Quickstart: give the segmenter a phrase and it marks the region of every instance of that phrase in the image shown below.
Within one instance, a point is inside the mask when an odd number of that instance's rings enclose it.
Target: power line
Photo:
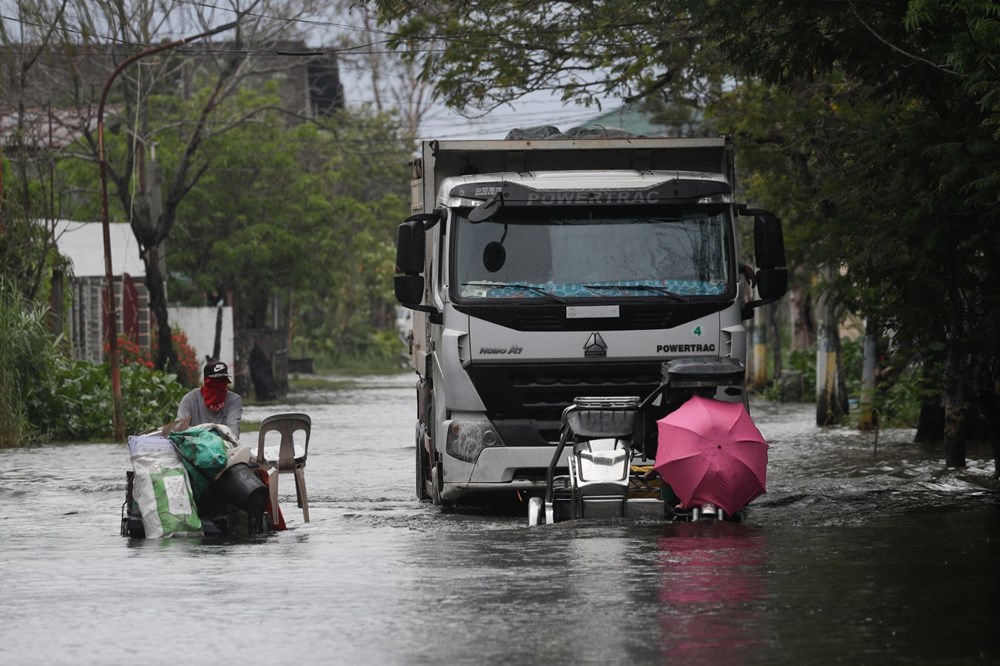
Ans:
[[[371,50],[376,46],[386,43],[387,38],[376,42],[345,47],[334,47],[294,51],[277,48],[266,49],[262,48],[235,49],[209,45],[181,48],[176,50],[188,56],[209,57],[238,54],[260,56],[308,57],[338,55],[346,56],[368,48],[367,54],[398,54],[392,50]],[[470,129],[461,133],[484,135],[505,130],[512,126],[530,124],[535,117],[523,112],[513,112],[516,117],[513,122],[505,121],[495,110],[485,114],[492,119],[487,123],[481,123],[474,119],[464,119]],[[396,37],[401,35],[387,30],[357,27],[349,24],[315,19],[277,17],[251,13],[244,15],[264,19],[272,19],[288,22],[350,30],[385,37]],[[446,130],[454,129],[455,122],[444,118],[440,123],[433,122],[433,117],[420,123],[421,134],[441,129]],[[202,7],[221,12],[234,13],[230,9],[194,0],[178,0],[184,4]],[[136,47],[149,46],[143,43],[130,42],[114,37],[102,37],[116,44]],[[23,19],[0,15],[3,19],[43,28],[48,26]],[[548,111],[538,113],[538,119],[550,124],[553,113]],[[65,55],[78,58],[91,57],[95,55],[66,50]],[[84,32],[63,25],[60,29],[69,34],[84,36]],[[415,51],[419,53],[435,53],[444,52],[445,48],[429,48]],[[587,119],[580,112],[569,117],[571,121]],[[517,105],[552,103],[519,100]],[[587,117],[594,115],[588,111]],[[490,47],[488,42],[483,48]]]
[[[243,49],[214,47],[181,47],[173,50],[187,55],[204,56],[231,55],[273,55],[295,57],[309,57],[342,54],[388,43],[388,39],[382,41],[338,47],[327,47],[297,51],[291,51],[274,48],[247,48]],[[138,48],[146,48],[153,45],[142,41],[128,41],[115,36],[103,34],[97,38],[111,43]],[[91,57],[101,54],[83,53],[76,50],[50,48],[45,52],[66,57],[81,58]],[[49,29],[49,25],[11,16],[0,14],[0,19],[14,22],[40,29]],[[63,33],[94,39],[95,34],[62,25],[58,30]],[[22,44],[22,48],[4,48],[5,52],[20,55],[34,55],[35,51],[27,48]],[[367,50],[365,54],[397,54],[395,50]],[[444,48],[423,50],[422,53],[443,52]],[[101,44],[91,40],[91,44]]]
[[[588,25],[580,24],[565,28],[540,27],[522,31],[509,31],[501,37],[495,33],[479,32],[474,39],[440,35],[410,35],[388,30],[356,26],[346,23],[315,19],[299,18],[290,18],[251,12],[242,12],[195,0],[178,0],[179,3],[234,14],[238,17],[248,17],[292,24],[302,24],[317,27],[329,27],[390,38],[365,43],[339,47],[326,47],[295,53],[281,53],[276,55],[328,55],[332,53],[360,50],[387,43],[396,38],[409,42],[438,41],[481,45],[482,50],[490,50],[500,44],[528,49],[538,48],[529,44],[514,44],[513,37],[582,33],[599,30],[614,30],[662,25],[662,21],[637,21]],[[230,50],[218,49],[207,51],[203,49],[191,49],[192,53],[266,54],[272,52],[265,49]],[[49,29],[50,25],[4,15],[0,15],[3,19],[41,29]],[[407,53],[445,53],[446,47],[430,47],[426,48],[406,48]],[[100,35],[100,39],[127,45],[151,46],[143,42],[130,42],[114,36]],[[62,25],[59,30],[68,33],[83,36],[94,35]],[[601,41],[589,45],[608,47],[619,45],[620,41]],[[399,51],[394,49],[365,52],[373,54],[398,55]],[[549,47],[573,47],[573,43],[553,42]],[[187,52],[188,48],[177,49]]]
[[[215,11],[235,13],[239,16],[249,16],[255,18],[293,23],[298,23],[320,27],[334,27],[347,30],[370,33],[376,33],[396,37],[400,35],[391,31],[359,27],[349,24],[315,19],[295,18],[289,18],[250,12],[240,12],[208,3],[191,0],[177,0],[179,3],[211,9]]]
[[[411,35],[389,30],[361,27],[347,23],[316,19],[291,18],[251,12],[241,12],[209,3],[192,0],[176,0],[182,4],[201,7],[215,11],[224,12],[261,19],[292,23],[301,23],[318,27],[332,27],[356,32],[373,33],[411,41],[437,39],[445,41],[472,42],[468,39],[439,35]],[[572,34],[576,32],[586,32],[598,30],[619,30],[633,28],[659,27],[667,23],[678,23],[687,22],[687,19],[674,19],[668,22],[661,17],[650,17],[647,21],[636,20],[601,23],[595,20],[593,24],[580,24],[564,28],[534,26],[530,29],[504,32],[507,38],[511,37],[562,34]],[[477,43],[490,34],[481,30],[476,36]],[[607,42],[611,44],[618,42]]]

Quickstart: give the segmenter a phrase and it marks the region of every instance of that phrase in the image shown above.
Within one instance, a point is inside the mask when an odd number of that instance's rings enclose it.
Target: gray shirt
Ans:
[[[199,388],[196,388],[187,393],[180,402],[177,413],[177,418],[191,417],[190,425],[194,426],[205,423],[212,423],[226,425],[230,430],[234,438],[239,442],[240,434],[240,423],[243,411],[242,400],[238,394],[228,390],[223,408],[218,412],[213,412],[206,407]]]

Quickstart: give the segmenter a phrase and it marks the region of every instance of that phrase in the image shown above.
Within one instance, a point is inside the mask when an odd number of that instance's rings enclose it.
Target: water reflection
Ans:
[[[669,534],[658,540],[660,623],[662,628],[661,651],[665,662],[669,659],[689,663],[741,663],[738,654],[748,658],[768,634],[759,625],[758,606],[771,596],[767,583],[766,531],[743,525],[728,523],[682,523],[670,527]]]

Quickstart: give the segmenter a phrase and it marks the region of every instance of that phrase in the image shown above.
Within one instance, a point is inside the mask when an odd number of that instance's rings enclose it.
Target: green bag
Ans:
[[[197,428],[190,428],[186,430],[171,432],[168,436],[180,455],[182,463],[187,470],[190,478],[195,501],[200,499],[219,475],[223,472],[228,464],[228,447],[223,439],[217,434],[209,430]]]
[[[203,527],[190,491],[185,470],[176,468],[174,469],[164,469],[150,474],[158,514],[164,535],[177,536],[200,535]]]

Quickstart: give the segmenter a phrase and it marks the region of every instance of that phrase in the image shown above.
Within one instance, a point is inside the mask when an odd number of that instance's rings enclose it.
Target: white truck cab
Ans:
[[[518,493],[524,498],[539,494],[558,438],[561,412],[579,396],[647,396],[658,387],[663,362],[683,357],[728,357],[745,361],[746,337],[743,323],[757,306],[782,296],[787,282],[780,222],[771,214],[734,203],[733,150],[729,137],[702,139],[606,138],[425,142],[413,166],[413,214],[399,228],[395,291],[400,304],[414,311],[410,341],[411,363],[417,374],[416,487],[418,497],[448,506],[474,493],[487,501],[497,493]],[[756,301],[744,293],[735,219],[741,214],[755,217]],[[648,411],[643,451],[655,456],[655,428],[648,423],[677,407],[664,402]],[[726,387],[717,397],[734,401],[746,400],[743,388]]]

